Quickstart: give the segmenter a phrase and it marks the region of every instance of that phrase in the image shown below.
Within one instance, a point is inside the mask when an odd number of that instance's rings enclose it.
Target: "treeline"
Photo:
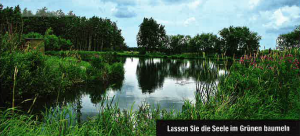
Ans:
[[[14,7],[9,7],[3,8],[3,5],[0,5],[0,34],[3,35],[7,32],[12,33],[22,33],[26,34],[31,32],[35,32],[41,34],[45,34],[46,30],[50,28],[53,30],[53,34],[65,39],[69,39],[72,43],[73,49],[82,50],[93,51],[116,50],[121,50],[127,48],[120,30],[115,22],[113,22],[109,19],[105,19],[98,17],[94,16],[90,18],[76,16],[71,10],[67,15],[62,10],[54,11],[48,11],[46,7],[40,9],[34,14],[29,10],[25,8],[22,12],[19,6]]]
[[[164,29],[164,25],[159,24],[152,18],[144,18],[144,19],[140,26],[140,29],[137,36],[137,44],[139,48],[140,52],[152,51],[156,51],[163,52],[169,54],[179,54],[187,52],[199,53],[203,52],[209,54],[224,54],[228,56],[239,56],[245,54],[252,54],[258,51],[260,46],[259,41],[261,40],[261,36],[258,35],[258,33],[252,31],[247,27],[237,27],[231,26],[223,29],[219,31],[218,35],[211,33],[207,33],[197,34],[196,36],[192,37],[188,35],[167,35]],[[295,47],[299,47],[300,35],[299,27],[292,32],[287,34],[280,35],[277,40],[278,48]]]
[[[157,51],[164,52],[169,54],[173,53],[174,54],[180,54],[186,52],[192,52],[199,53],[204,52],[208,54],[216,54],[214,53],[229,55],[227,56],[237,55],[248,54],[256,52],[260,48],[259,41],[261,40],[261,36],[260,36],[255,32],[250,31],[250,29],[246,27],[236,27],[230,26],[229,28],[225,28],[220,31],[219,32],[220,37],[212,33],[207,33],[197,34],[196,36],[192,37],[188,35],[166,35],[163,25],[158,24],[153,18],[147,19],[149,18],[144,18],[137,36],[137,41],[138,47],[145,49],[147,51]]]

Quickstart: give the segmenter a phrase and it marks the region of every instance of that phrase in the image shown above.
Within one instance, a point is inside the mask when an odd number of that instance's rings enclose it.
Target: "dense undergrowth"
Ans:
[[[100,55],[94,55],[87,61],[82,60],[79,55],[75,53],[66,55],[62,57],[46,55],[39,51],[30,49],[28,47],[25,49],[19,47],[23,45],[22,40],[18,40],[19,35],[10,35],[6,34],[1,41],[0,64],[1,95],[0,104],[2,106],[13,105],[16,103],[20,103],[25,100],[31,98],[43,96],[54,95],[68,91],[75,91],[70,88],[75,85],[98,84],[109,87],[111,85],[109,81],[124,80],[124,73],[123,62],[119,59],[114,59],[115,57],[110,54]],[[11,102],[12,98],[15,102]]]

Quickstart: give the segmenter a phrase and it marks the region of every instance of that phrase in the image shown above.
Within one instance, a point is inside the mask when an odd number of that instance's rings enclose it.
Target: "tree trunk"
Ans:
[[[88,45],[89,43],[88,47],[88,51],[91,51],[92,40],[92,36],[89,36],[89,40]]]
[[[103,39],[102,37],[101,49],[102,52],[103,50]]]

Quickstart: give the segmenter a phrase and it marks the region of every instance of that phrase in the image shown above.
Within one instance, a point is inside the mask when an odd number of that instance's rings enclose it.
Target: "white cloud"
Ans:
[[[249,7],[250,9],[254,9],[260,2],[262,0],[249,0]]]
[[[195,22],[196,21],[195,17],[190,17],[192,18],[188,18],[188,19],[184,21],[184,26],[186,26],[190,25],[190,24]]]
[[[266,28],[273,29],[279,29],[285,27],[287,27],[294,24],[290,22],[294,22],[297,21],[300,17],[300,8],[296,6],[290,6],[292,7],[286,6],[281,8],[280,8],[276,10],[273,12],[268,11],[261,13],[263,16],[268,18],[268,23],[262,25]]]
[[[128,7],[124,6],[116,6],[118,7],[113,7],[111,10],[111,11],[115,17],[120,18],[131,18],[136,16],[136,14],[133,10]]]
[[[300,8],[299,7],[294,5],[295,6],[288,7],[290,6],[286,6],[282,8],[281,7],[282,12],[289,15],[290,17],[295,19],[300,18]]]
[[[280,26],[284,25],[282,24],[286,22],[289,21],[289,17],[287,17],[282,14],[282,10],[280,9],[279,9],[275,11],[272,17],[273,20],[274,18],[276,26],[280,27]]]
[[[257,21],[258,18],[257,15],[253,15],[249,20],[250,22],[254,22]]]
[[[201,3],[202,5],[202,1],[200,0],[196,0],[188,4],[188,7],[191,9],[196,9]]]

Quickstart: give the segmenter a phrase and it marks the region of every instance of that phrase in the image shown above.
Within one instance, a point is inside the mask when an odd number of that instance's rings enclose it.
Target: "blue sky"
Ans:
[[[128,46],[132,47],[136,47],[136,37],[141,23],[144,17],[153,17],[159,23],[164,25],[168,35],[173,35],[180,34],[193,36],[199,33],[212,33],[217,34],[222,28],[231,26],[247,26],[252,31],[258,32],[258,34],[262,36],[261,45],[261,49],[266,48],[275,48],[278,35],[292,31],[296,25],[300,25],[300,7],[299,0],[1,0],[0,2],[5,6],[14,6],[19,5],[22,9],[26,8],[35,12],[43,7],[47,7],[49,11],[55,11],[61,9],[66,13],[73,11],[76,15],[89,17],[96,16],[110,19],[117,22],[118,27],[122,29],[122,33]]]

